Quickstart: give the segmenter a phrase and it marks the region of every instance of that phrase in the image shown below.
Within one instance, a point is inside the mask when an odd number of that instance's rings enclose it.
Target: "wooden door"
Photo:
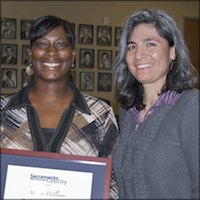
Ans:
[[[196,68],[200,73],[199,58],[200,60],[199,49],[199,27],[200,19],[198,18],[185,18],[184,21],[184,34],[187,46],[188,46],[190,52],[192,64],[196,67]]]

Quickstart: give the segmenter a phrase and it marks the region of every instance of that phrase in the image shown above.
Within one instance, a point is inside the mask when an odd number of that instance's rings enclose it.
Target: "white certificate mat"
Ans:
[[[13,199],[18,198],[29,199],[27,198],[34,199],[38,198],[43,199],[90,199],[91,197],[92,184],[93,174],[86,172],[82,172],[63,170],[51,169],[31,167],[19,166],[9,165],[7,173],[5,189],[4,196],[5,199]],[[21,182],[27,183],[22,186],[21,184],[15,184],[20,181]],[[76,191],[78,187],[78,192]]]
[[[0,195],[0,199],[73,199],[109,199],[110,182],[112,167],[111,158],[92,157],[86,156],[70,155],[55,153],[36,151],[31,151],[19,150],[0,148],[1,158],[1,165],[0,170],[1,174],[0,187],[1,191]]]

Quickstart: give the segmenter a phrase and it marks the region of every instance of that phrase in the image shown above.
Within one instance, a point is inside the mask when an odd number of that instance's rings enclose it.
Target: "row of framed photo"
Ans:
[[[19,88],[20,87],[18,83],[17,77],[18,77],[17,73],[17,69],[13,68],[3,68],[2,71],[2,80],[1,84],[2,88],[7,89]],[[85,71],[83,72],[78,72],[80,73],[79,78],[79,89],[83,91],[94,91],[95,87],[95,76],[94,72]],[[98,73],[97,84],[97,90],[100,91],[108,92],[112,90],[112,73]],[[21,88],[25,87],[28,83],[30,81],[30,77],[26,74],[25,69],[22,69],[21,72]],[[76,71],[72,71],[70,74],[70,79],[76,86]]]
[[[16,44],[1,44],[1,54],[2,52],[1,59],[1,64],[15,64],[19,63],[17,61],[18,55],[17,57],[18,47]],[[83,48],[79,49],[79,67],[82,68],[94,68],[95,63],[94,63],[95,53],[94,49],[90,49]],[[111,69],[111,67],[113,59],[113,55],[112,50],[103,50],[98,49],[97,58],[97,65],[98,69],[109,70]],[[30,46],[28,45],[22,45],[22,59],[21,64],[26,65],[27,65],[30,63],[30,59],[29,55],[30,51]],[[115,55],[116,57],[117,52],[116,50]]]
[[[16,39],[17,25],[17,20],[14,18],[1,18],[1,38],[4,39]],[[88,45],[94,44],[94,25],[86,24],[79,24],[78,27],[78,41],[76,41],[80,44],[90,44]],[[102,46],[111,46],[112,44],[112,32],[113,27],[109,26],[105,25],[107,26],[96,26],[96,44]],[[21,19],[20,22],[20,38],[24,40],[29,40],[30,31],[32,24],[34,20],[25,19]],[[121,33],[122,28],[120,27],[114,27],[114,45],[118,47],[118,44]],[[76,24],[72,23],[71,24],[74,28],[75,30],[75,25]]]

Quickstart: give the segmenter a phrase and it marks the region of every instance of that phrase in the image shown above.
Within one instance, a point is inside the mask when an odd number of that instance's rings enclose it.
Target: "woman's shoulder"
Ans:
[[[107,107],[107,108],[111,107],[110,102],[108,99],[105,99],[97,97],[83,93],[82,94],[84,97],[86,101],[89,106],[93,105],[101,107]]]
[[[184,93],[189,94],[194,94],[199,95],[200,91],[198,88],[191,88],[193,89],[184,90]]]
[[[97,97],[83,93],[82,92],[83,97],[84,97],[90,111],[95,112],[101,114],[109,112],[114,114],[114,111],[111,105],[109,100],[107,99],[105,99]]]
[[[104,116],[105,119],[108,118],[112,120],[115,124],[116,127],[117,125],[117,123],[114,111],[111,105],[110,104],[109,100],[100,98],[98,97],[93,96],[83,93],[82,92],[83,97],[84,97],[91,114],[96,118],[97,117]]]
[[[195,88],[191,89],[185,90],[183,92],[182,99],[186,101],[192,101],[196,99],[197,101],[199,98],[200,93],[199,89]]]
[[[200,103],[199,99],[199,95],[200,93],[198,89],[187,89],[189,90],[184,90],[182,93],[182,94],[177,102],[175,106],[175,107],[180,110],[178,111],[185,113],[189,112],[192,113],[194,111],[199,109],[199,103]]]
[[[120,116],[124,118],[126,116],[130,116],[130,114],[129,109],[126,109],[122,107],[121,106],[119,111],[120,115]]]

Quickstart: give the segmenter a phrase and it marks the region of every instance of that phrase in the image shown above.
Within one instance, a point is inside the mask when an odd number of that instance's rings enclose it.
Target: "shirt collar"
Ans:
[[[176,92],[178,91],[169,90],[166,92],[161,94],[156,101],[153,106],[149,111],[147,115],[146,116],[150,115],[156,108],[164,104],[172,105],[172,106],[176,104],[176,103],[180,97],[182,93]],[[136,107],[134,106],[130,108],[129,111],[134,118],[138,120],[139,120],[139,113],[140,111],[136,109]]]
[[[28,92],[30,88],[31,84],[30,82],[27,86],[12,96],[12,97],[5,108],[6,110],[8,109],[20,107],[25,106],[31,106],[31,104],[28,98]],[[74,96],[74,97],[72,101],[71,106],[75,106],[74,107],[82,112],[89,114],[90,114],[90,111],[86,101],[82,93],[69,81],[70,82],[68,82],[73,92]]]

